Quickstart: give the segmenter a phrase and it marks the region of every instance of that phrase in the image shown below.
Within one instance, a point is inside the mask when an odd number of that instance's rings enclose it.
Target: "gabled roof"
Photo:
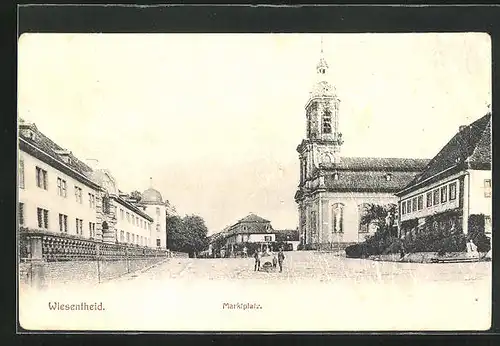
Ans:
[[[467,126],[465,126],[451,138],[451,139],[428,164],[423,172],[410,182],[405,189],[418,184],[446,170],[462,164],[465,164],[477,169],[491,169],[491,161],[492,157],[491,150],[491,113],[489,113]]]

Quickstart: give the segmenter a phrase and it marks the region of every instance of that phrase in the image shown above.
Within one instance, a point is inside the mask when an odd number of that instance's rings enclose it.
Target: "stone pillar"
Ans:
[[[462,209],[463,214],[462,221],[462,226],[463,232],[466,236],[468,234],[468,230],[469,208],[469,200],[468,196],[469,188],[469,175],[465,175],[462,181],[463,185],[462,194],[462,196],[459,195],[459,198],[463,198],[463,211]],[[459,194],[460,189],[458,189],[457,194]]]
[[[44,262],[43,255],[42,236],[37,235],[29,236],[29,246],[31,255],[29,259],[30,263],[30,283],[33,288],[42,289],[45,283],[44,278],[44,268],[45,264]]]
[[[318,202],[318,226],[317,224],[318,230],[318,236],[317,240],[318,244],[322,244],[323,240],[323,218],[322,201],[321,194],[320,194]]]

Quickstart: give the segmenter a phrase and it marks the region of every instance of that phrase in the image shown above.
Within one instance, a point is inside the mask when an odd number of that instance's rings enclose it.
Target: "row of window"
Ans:
[[[414,212],[419,211],[424,209],[424,196],[425,194],[426,201],[425,206],[428,208],[450,201],[450,202],[456,200],[457,196],[457,182],[452,182],[454,183],[447,184],[439,188],[433,189],[433,190],[407,200],[403,201],[401,205],[401,214],[403,215]]]
[[[147,246],[149,242],[149,238],[142,236],[136,235],[132,233],[128,232],[125,233],[122,229],[120,232],[120,237],[119,241],[122,243],[127,242],[125,243],[135,244],[143,246]],[[160,239],[156,239],[156,246],[160,247],[161,245],[161,241]]]
[[[122,209],[120,209],[120,216],[121,220],[127,220],[127,222],[144,229],[150,229],[150,224],[141,218],[137,217],[139,216],[134,216],[132,213],[126,212]]]
[[[457,196],[457,182],[452,182],[454,183],[447,184],[439,188],[434,189],[426,193],[425,194],[426,201],[425,206],[428,208],[450,201],[450,202],[456,200]],[[424,209],[424,194],[423,194],[402,202],[401,209],[402,215],[418,211]],[[491,197],[491,179],[485,179],[483,187],[484,189],[484,197],[487,198]]]
[[[45,209],[41,208],[37,208],[37,220],[38,228],[45,229],[49,229],[49,211]],[[64,214],[59,213],[58,217],[59,223],[59,230],[64,233],[68,233],[68,216]],[[83,220],[75,217],[75,233],[78,235],[83,235]],[[19,202],[19,224],[24,226],[24,204]],[[95,223],[89,222],[89,235],[95,234]]]
[[[37,187],[48,190],[48,186],[47,171],[37,166],[36,169],[36,183]],[[67,198],[67,181],[59,177],[57,179],[57,189],[58,195],[62,197]],[[25,189],[24,172],[24,161],[20,159],[19,180],[19,187]],[[78,203],[83,204],[83,189],[75,184],[74,188],[75,198]],[[96,203],[96,198],[94,193],[88,193],[89,208],[95,209]]]
[[[37,216],[38,228],[49,230],[49,212],[47,209],[37,208]],[[126,235],[127,243],[132,243],[142,245],[147,245],[148,238],[127,232]],[[59,231],[63,233],[68,233],[69,228],[68,223],[68,216],[64,214],[59,213]],[[75,234],[83,236],[83,220],[79,218],[75,218]],[[20,226],[23,226],[25,222],[25,212],[24,203],[19,203],[19,213],[18,217]],[[96,238],[96,233],[95,228],[96,224],[93,222],[88,222],[89,238]],[[124,243],[124,231],[121,231],[120,241]],[[159,238],[157,241],[157,246],[162,246]]]

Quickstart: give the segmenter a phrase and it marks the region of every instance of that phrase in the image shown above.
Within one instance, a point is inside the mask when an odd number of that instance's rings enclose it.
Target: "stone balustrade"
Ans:
[[[73,282],[81,280],[94,280],[98,282],[136,271],[146,266],[163,261],[172,256],[170,251],[163,249],[158,249],[129,244],[111,243],[105,243],[101,240],[88,239],[80,236],[21,228],[18,234],[20,264],[19,268],[20,282],[38,288],[42,288],[55,282]]]
[[[165,257],[169,255],[169,251],[128,244],[120,244],[106,243],[96,240],[88,239],[78,236],[59,233],[46,232],[42,232],[35,230],[21,229],[19,236],[19,253],[21,262],[32,259],[34,240],[39,246],[41,243],[41,253],[42,257],[37,259],[48,262],[59,261],[84,261],[101,259],[104,260],[121,260],[129,258],[160,257]]]

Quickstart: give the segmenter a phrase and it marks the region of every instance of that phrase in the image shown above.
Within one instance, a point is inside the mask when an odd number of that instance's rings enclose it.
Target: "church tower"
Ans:
[[[321,165],[330,166],[339,161],[340,157],[340,149],[343,143],[342,136],[339,130],[339,109],[340,101],[337,95],[335,87],[329,82],[330,78],[329,67],[324,55],[323,48],[323,41],[321,45],[320,59],[316,66],[316,80],[311,91],[305,107],[306,115],[306,138],[298,148],[300,157],[301,175],[300,179],[302,183],[312,178],[313,171]]]
[[[305,106],[306,120],[306,135],[297,149],[300,162],[300,181],[295,199],[298,204],[299,214],[299,229],[302,244],[320,243],[322,240],[320,228],[323,223],[322,218],[321,208],[313,202],[325,189],[323,172],[325,168],[334,168],[340,160],[340,150],[343,143],[342,136],[339,130],[339,107],[340,101],[337,95],[335,87],[330,83],[329,67],[323,52],[323,40],[321,40],[321,48],[319,60],[316,66],[316,79]]]

